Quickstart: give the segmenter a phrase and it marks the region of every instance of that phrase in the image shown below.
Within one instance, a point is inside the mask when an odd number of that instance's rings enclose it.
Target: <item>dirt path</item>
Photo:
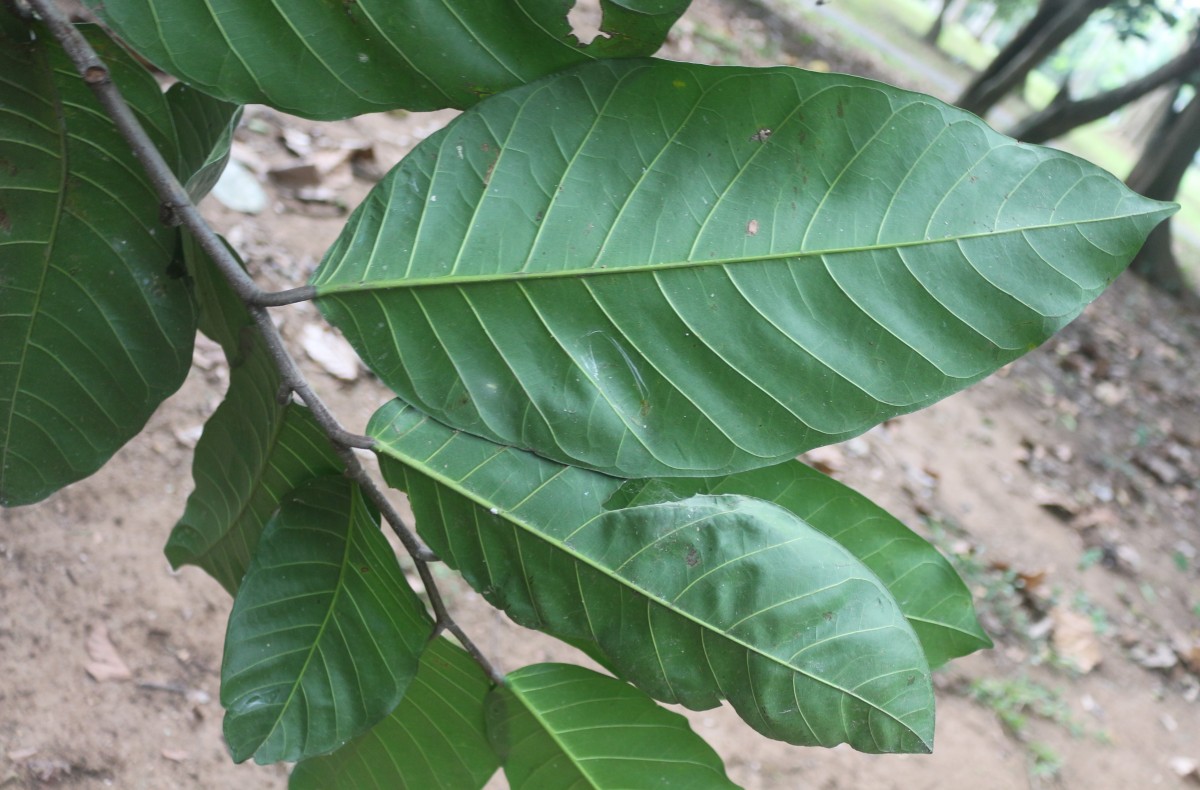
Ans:
[[[1200,323],[1131,281],[1123,281],[1057,340],[983,385],[810,458],[936,540],[961,566],[998,647],[939,672],[937,747],[933,757],[867,756],[847,750],[795,749],[759,738],[724,709],[690,714],[695,726],[726,759],[733,779],[748,788],[1010,788],[1053,784],[1080,788],[1185,787],[1171,760],[1200,760],[1200,556],[1200,523],[1196,505],[1200,474],[1200,381],[1189,360],[1200,358]],[[219,735],[218,674],[228,596],[193,567],[171,574],[160,550],[190,490],[190,448],[228,380],[218,354],[202,345],[187,384],[103,471],[37,506],[0,512],[0,788],[283,788],[286,769],[231,765]],[[325,179],[333,201],[303,202],[268,184],[269,210],[252,217],[208,203],[204,209],[240,249],[261,283],[280,288],[303,280],[344,221],[340,205],[355,206],[370,184],[342,169]],[[369,140],[379,166],[387,167],[448,116],[381,115],[323,127],[255,109],[240,134],[238,157],[251,168],[300,161],[295,150],[328,151]],[[568,647],[514,627],[446,574],[448,588],[467,628],[504,667],[577,656]],[[704,48],[688,31],[758,41],[770,37],[759,19],[726,19],[712,2],[700,0],[689,14],[673,52],[699,58]],[[352,426],[360,426],[386,395],[365,376],[347,384],[304,358],[311,379]],[[101,627],[130,670],[130,679],[99,682],[88,675],[89,640]],[[312,307],[282,309],[284,335],[296,343],[315,317]],[[806,55],[872,72],[859,56],[819,49]],[[1070,667],[1071,660],[1101,660],[1086,674]]]

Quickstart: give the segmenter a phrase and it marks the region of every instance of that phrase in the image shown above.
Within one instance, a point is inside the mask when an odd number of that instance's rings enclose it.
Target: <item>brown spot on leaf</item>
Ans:
[[[699,563],[700,559],[699,553],[694,546],[689,546],[688,552],[685,558],[685,561],[689,567],[694,567]]]
[[[836,107],[836,113],[838,118],[844,118],[845,113],[844,106],[843,102],[839,100]]]
[[[6,233],[11,233],[12,225],[11,221],[6,211],[3,207],[0,207],[0,230]]]

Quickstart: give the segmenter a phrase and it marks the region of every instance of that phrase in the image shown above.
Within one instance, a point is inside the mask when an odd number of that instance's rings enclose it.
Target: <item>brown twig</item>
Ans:
[[[435,614],[437,630],[451,632],[495,683],[503,683],[503,677],[453,619],[436,584],[428,563],[438,558],[414,534],[357,458],[353,449],[372,449],[374,440],[345,430],[304,378],[265,308],[308,300],[316,295],[311,285],[275,293],[260,290],[201,215],[176,176],[135,117],[95,50],[58,8],[54,0],[26,0],[64,50],[130,147],[161,199],[165,216],[190,231],[247,307],[284,382],[310,410],[346,466],[346,474],[359,485],[377,507],[413,559]]]

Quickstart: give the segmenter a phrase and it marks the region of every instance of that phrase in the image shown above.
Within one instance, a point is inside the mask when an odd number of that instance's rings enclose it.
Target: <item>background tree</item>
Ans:
[[[1147,74],[1082,99],[1073,99],[1069,69],[1060,91],[1049,105],[1023,118],[1008,133],[1024,142],[1039,143],[1061,136],[1078,127],[1100,119],[1167,85],[1175,99],[1168,103],[1146,145],[1140,161],[1129,176],[1128,185],[1147,196],[1167,200],[1174,200],[1200,143],[1200,109],[1185,101],[1200,67],[1200,33],[1196,21],[1191,41],[1177,56]],[[1149,0],[1043,0],[1036,15],[960,95],[959,105],[983,116],[1082,27],[1101,9],[1118,39],[1145,38],[1148,25],[1156,16],[1172,26],[1180,21],[1168,4]],[[1171,231],[1165,222],[1153,235],[1132,268],[1151,284],[1175,295],[1189,292],[1171,247]]]
[[[1148,197],[1171,200],[1178,194],[1183,178],[1200,148],[1200,95],[1196,89],[1200,75],[1195,72],[1176,89],[1176,100],[1166,106],[1140,158],[1127,179],[1128,186]],[[1171,222],[1164,222],[1151,234],[1132,266],[1132,270],[1154,285],[1170,293],[1194,297],[1189,290],[1173,251]],[[1190,93],[1192,98],[1180,103]]]
[[[941,0],[941,4],[934,21],[924,36],[924,40],[930,44],[936,46],[940,38],[950,11],[956,0]]]
[[[1014,88],[1023,83],[1028,74],[1051,54],[1086,22],[1093,12],[1108,4],[1112,0],[1043,0],[1035,15],[997,55],[987,67],[974,77],[955,102],[962,108],[983,116]]]
[[[1040,143],[1061,136],[1078,127],[1105,117],[1159,88],[1182,79],[1200,67],[1200,36],[1196,36],[1183,52],[1154,71],[1111,90],[1083,99],[1073,99],[1068,82],[1051,103],[1044,108],[1025,117],[1009,130],[1009,134],[1025,142]]]

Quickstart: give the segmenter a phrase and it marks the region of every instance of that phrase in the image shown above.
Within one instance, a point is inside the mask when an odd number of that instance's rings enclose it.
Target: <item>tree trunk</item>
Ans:
[[[1172,200],[1177,194],[1184,175],[1200,149],[1200,96],[1196,96],[1179,112],[1169,106],[1158,127],[1149,139],[1146,149],[1127,180],[1129,187],[1148,197],[1160,200]],[[1187,286],[1173,253],[1170,221],[1163,223],[1152,232],[1142,250],[1132,264],[1132,270],[1152,285],[1174,295],[1185,295]]]
[[[954,0],[942,0],[941,8],[934,22],[924,36],[924,41],[932,46],[936,47],[941,36],[949,9]]]
[[[992,63],[971,82],[956,103],[962,108],[983,116],[1015,87],[1023,83],[1030,72],[1084,24],[1094,11],[1109,4],[1113,0],[1043,0],[1035,16],[997,56]]]
[[[1153,72],[1120,87],[1083,100],[1071,100],[1067,89],[1045,108],[1024,118],[1009,131],[1009,135],[1026,142],[1039,143],[1058,137],[1080,126],[1100,119],[1166,84],[1178,80],[1200,67],[1200,37],[1182,54]]]

